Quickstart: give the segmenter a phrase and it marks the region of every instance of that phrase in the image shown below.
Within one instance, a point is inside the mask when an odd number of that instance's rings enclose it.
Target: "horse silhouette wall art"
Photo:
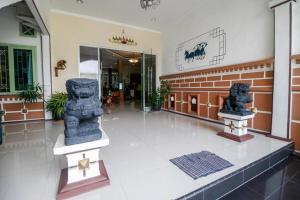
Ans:
[[[184,55],[185,57],[185,61],[189,63],[190,61],[192,62],[195,60],[193,59],[202,60],[205,58],[206,54],[205,49],[208,45],[208,43],[206,42],[202,42],[198,44],[193,48],[193,51],[189,52],[190,51],[186,50]]]

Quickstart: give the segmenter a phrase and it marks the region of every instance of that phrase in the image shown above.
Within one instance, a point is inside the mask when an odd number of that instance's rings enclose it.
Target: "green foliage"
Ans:
[[[52,113],[53,118],[56,120],[62,119],[64,114],[64,106],[68,98],[67,93],[63,92],[57,92],[51,96],[50,100],[45,103],[47,104],[46,107],[47,111],[51,111]]]
[[[166,81],[162,80],[161,83],[160,94],[162,98],[163,99],[167,99],[169,94],[170,94],[171,90],[171,87],[169,83],[167,82],[169,81]]]
[[[161,87],[153,91],[151,97],[151,105],[153,110],[160,110],[161,108],[162,101],[167,99],[169,94],[170,94],[171,90],[170,83],[169,85],[168,81],[161,81]]]
[[[26,90],[23,91],[19,94],[22,99],[23,99],[24,103],[32,103],[37,102],[38,99],[42,99],[42,89],[40,85],[38,85],[40,84],[35,82],[31,85],[28,85]]]
[[[151,97],[151,105],[154,110],[156,110],[160,109],[162,101],[161,91],[158,87],[158,89],[153,91]]]

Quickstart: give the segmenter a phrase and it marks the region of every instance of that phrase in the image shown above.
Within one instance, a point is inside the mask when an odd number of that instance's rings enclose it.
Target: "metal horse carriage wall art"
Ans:
[[[176,61],[177,69],[181,71],[196,68],[216,65],[221,63],[224,58],[226,54],[226,34],[224,30],[219,27],[197,36],[179,44],[176,51]]]
[[[192,61],[193,63],[194,59],[200,60],[198,59],[202,60],[204,59],[206,54],[205,49],[207,46],[208,45],[207,42],[202,42],[198,44],[193,48],[193,51],[189,52],[187,49],[185,52],[185,61],[189,62]]]

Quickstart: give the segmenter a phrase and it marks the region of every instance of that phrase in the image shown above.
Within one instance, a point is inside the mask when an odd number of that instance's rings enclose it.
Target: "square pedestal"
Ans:
[[[72,197],[80,194],[86,192],[108,185],[109,185],[109,178],[106,171],[104,164],[105,163],[101,160],[102,161],[97,161],[89,164],[93,166],[93,168],[98,168],[93,172],[96,173],[92,176],[89,176],[89,178],[85,178],[84,176],[86,172],[84,171],[86,170],[79,170],[76,166],[72,169],[68,168],[62,169],[59,184],[57,196],[57,200],[60,200]]]
[[[53,150],[55,155],[65,155],[67,158],[68,168],[62,169],[60,179],[57,196],[58,200],[69,198],[91,190],[108,185],[109,183],[109,178],[106,171],[103,160],[99,160],[99,156],[100,148],[109,145],[109,140],[107,136],[102,129],[102,139],[94,141],[80,144],[65,146],[64,143],[64,135],[62,134],[58,136],[57,141],[55,145]]]
[[[218,135],[235,141],[242,142],[250,139],[254,137],[253,135],[248,134],[247,128],[248,124],[248,119],[250,119],[254,117],[254,115],[242,116],[227,114],[219,112],[218,115],[220,117],[224,118],[224,130],[223,132],[219,132]]]

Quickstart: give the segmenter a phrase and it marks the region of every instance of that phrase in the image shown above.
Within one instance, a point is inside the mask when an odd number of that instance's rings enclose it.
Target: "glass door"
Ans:
[[[101,53],[99,48],[93,47],[80,46],[80,57],[79,72],[79,76],[80,78],[84,78],[97,79],[99,84],[99,97],[101,97],[101,70],[100,53]]]
[[[146,111],[150,111],[151,109],[151,96],[153,91],[156,90],[156,56],[151,54],[143,54],[142,65],[142,71],[141,75],[142,81],[142,95],[141,99],[142,103],[142,110]]]

